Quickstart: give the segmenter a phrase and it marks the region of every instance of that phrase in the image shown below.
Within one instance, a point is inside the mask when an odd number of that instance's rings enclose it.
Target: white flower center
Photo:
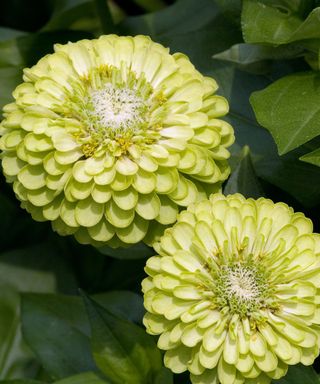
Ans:
[[[252,261],[249,260],[243,263],[238,262],[227,265],[223,265],[218,273],[214,278],[214,291],[216,295],[216,303],[220,308],[229,307],[232,313],[236,313],[242,316],[245,316],[254,312],[265,305],[267,300],[270,295],[270,288],[264,268],[255,265]]]
[[[241,266],[237,266],[236,268],[229,270],[227,275],[225,284],[230,298],[236,296],[239,300],[244,301],[253,300],[259,298],[260,294],[260,289],[256,282],[256,278],[255,273],[251,270],[247,268]]]
[[[120,128],[121,129],[134,128],[134,125],[138,125],[144,122],[144,111],[146,104],[142,97],[139,96],[134,90],[126,88],[116,88],[111,83],[105,84],[104,89],[92,90],[90,96],[94,109],[93,113],[98,119],[102,126],[116,130]]]

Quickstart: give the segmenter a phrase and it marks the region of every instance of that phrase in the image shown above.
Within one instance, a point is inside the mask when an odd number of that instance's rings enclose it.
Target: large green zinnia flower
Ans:
[[[286,374],[288,365],[300,363],[310,365],[319,354],[320,318],[320,235],[312,232],[312,222],[301,213],[296,213],[284,203],[275,203],[263,198],[256,200],[246,199],[240,194],[226,197],[217,193],[204,201],[190,205],[186,211],[181,212],[177,223],[166,231],[155,247],[159,255],[149,259],[146,268],[149,277],[143,281],[144,301],[147,312],[144,323],[149,333],[161,335],[158,342],[158,347],[165,350],[165,365],[178,374],[189,369],[193,384],[238,384],[242,383],[265,384]]]
[[[218,84],[212,79],[201,75],[182,53],[170,55],[168,50],[145,36],[125,37],[110,35],[91,41],[87,40],[55,46],[55,53],[46,56],[33,67],[24,71],[24,82],[13,93],[15,102],[4,107],[4,120],[0,128],[3,170],[8,182],[12,182],[17,197],[36,220],[51,220],[55,230],[62,234],[74,234],[79,241],[85,243],[118,245],[139,242],[154,228],[175,222],[179,208],[206,197],[204,190],[216,190],[229,174],[227,147],[234,141],[233,130],[229,124],[217,118],[227,113],[228,105],[224,98],[214,95]]]

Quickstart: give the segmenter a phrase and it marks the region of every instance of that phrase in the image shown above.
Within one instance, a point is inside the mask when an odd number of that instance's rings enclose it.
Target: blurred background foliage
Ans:
[[[2,0],[0,6],[0,107],[12,100],[11,91],[22,81],[22,68],[34,65],[43,55],[53,52],[53,44],[92,38],[109,33],[125,35],[146,34],[156,41],[170,47],[171,52],[184,52],[204,75],[215,77],[220,87],[218,92],[230,101],[230,112],[227,118],[235,128],[236,141],[232,148],[231,166],[234,171],[224,187],[225,193],[241,192],[248,197],[266,196],[276,201],[284,201],[313,219],[315,230],[319,232],[320,166],[320,1],[303,0],[120,0]],[[47,223],[36,223],[21,209],[11,189],[1,176],[0,201],[0,383],[55,383],[59,384],[146,383],[165,384],[189,382],[187,375],[173,375],[162,367],[161,356],[153,339],[140,328],[143,309],[140,287],[145,259],[154,252],[141,244],[129,250],[96,249],[78,244],[71,238],[59,238]],[[313,368],[293,367],[280,383],[320,383],[319,376]],[[78,295],[78,287],[91,296]]]

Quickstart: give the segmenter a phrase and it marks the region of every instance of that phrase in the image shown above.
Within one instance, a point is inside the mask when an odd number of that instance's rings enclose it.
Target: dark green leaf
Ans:
[[[24,294],[22,304],[22,312],[23,332],[26,340],[39,359],[46,370],[55,378],[60,378],[91,370],[95,370],[95,365],[91,356],[89,336],[90,334],[90,328],[83,303],[80,297],[58,295]],[[94,296],[98,303],[119,317],[140,323],[143,313],[142,299],[139,295],[126,291],[102,293]],[[67,340],[65,335],[68,335]]]
[[[10,368],[11,362],[11,354],[21,354],[18,346],[20,337],[19,330],[19,296],[16,290],[10,286],[2,283],[0,285],[1,294],[0,305],[0,338],[1,342],[0,345],[0,379],[5,379]]]
[[[168,369],[163,367],[159,372],[157,375],[153,384],[173,384],[173,376],[172,372]]]
[[[143,258],[145,259],[153,255],[154,253],[153,249],[149,247],[145,244],[141,242],[137,244],[134,244],[131,246],[127,248],[119,248],[115,249],[108,246],[99,247],[97,250],[103,254],[119,259],[126,259],[124,260],[133,259],[138,259]]]
[[[106,380],[108,379],[102,379],[97,373],[89,372],[88,372],[76,375],[54,382],[54,384],[104,384],[109,383],[111,382]]]
[[[245,66],[251,64],[258,63],[265,60],[278,60],[296,57],[302,55],[303,49],[301,46],[295,45],[288,45],[284,47],[276,47],[248,44],[243,43],[234,45],[227,50],[220,53],[214,55],[213,58],[215,59],[227,61]]]
[[[129,260],[125,260],[113,259],[108,265],[103,272],[104,273],[103,277],[100,282],[99,286],[99,290],[103,291],[113,289],[128,289],[136,291],[139,290],[139,292],[141,287],[140,283],[144,277],[144,273],[145,259]]]
[[[224,194],[229,195],[227,194],[242,193],[245,197],[258,198],[263,196],[263,191],[261,186],[256,176],[254,168],[252,162],[250,154],[250,150],[248,146],[245,146],[242,151],[240,156],[240,160],[236,168],[232,172],[230,177],[225,186],[224,190]]]
[[[248,100],[252,91],[266,87],[269,83],[269,79],[262,76],[253,75],[239,70],[229,64],[220,65],[217,61],[215,67],[212,71],[206,73],[212,76],[217,80],[220,87],[219,91],[230,101],[230,112],[227,116],[227,120],[232,124],[235,130],[236,143],[231,147],[233,156],[237,156],[243,146],[249,145],[251,152],[255,170],[259,178],[277,186],[288,193],[304,205],[310,207],[317,205],[320,199],[320,184],[309,181],[320,179],[320,172],[319,168],[309,165],[297,159],[306,152],[299,149],[280,157],[277,153],[277,149],[272,137],[267,130],[263,129],[256,121]]]
[[[57,244],[53,244],[49,242],[45,242],[34,246],[27,246],[23,248],[16,249],[0,254],[0,281],[11,284],[18,290],[22,292],[41,292],[45,293],[52,292],[59,290],[63,292],[74,293],[76,290],[77,284],[68,264],[66,259],[59,248]]]
[[[85,315],[80,301],[73,297],[32,294],[24,294],[22,302],[22,326],[23,334],[27,342],[45,369],[53,378],[58,379],[76,374],[82,372],[94,370],[95,366],[90,351],[88,332]]]
[[[17,44],[24,62],[24,66],[28,67],[34,65],[40,59],[44,56],[49,53],[53,53],[53,45],[59,43],[64,44],[70,41],[73,42],[82,39],[88,38],[92,38],[93,36],[90,32],[80,31],[66,30],[68,31],[43,31],[45,32],[31,34],[17,38]]]
[[[99,36],[102,33],[108,33],[115,32],[115,28],[107,1],[99,0],[61,0],[54,2],[54,10],[51,18],[43,28],[42,30],[76,30],[89,31]]]
[[[35,31],[42,27],[42,25],[49,19],[52,8],[52,0],[27,0],[29,1],[21,0],[2,0],[1,2],[0,25],[25,31]]]
[[[132,292],[128,291],[113,291],[109,292],[101,293],[93,296],[96,302],[100,304],[102,307],[106,308],[110,311],[115,315],[123,319],[133,322],[140,323],[145,312],[143,305],[143,301],[141,296]]]
[[[76,286],[73,275],[70,272],[65,260],[61,256],[58,250],[54,250],[48,242],[43,244],[10,251],[0,254],[0,284],[7,284],[14,288],[14,292],[20,291],[53,292],[59,287],[67,292],[71,292]],[[4,337],[0,337],[2,347],[7,349],[5,354],[0,355],[0,378],[14,378],[24,374],[35,371],[37,367],[32,363],[33,355],[22,340],[21,336],[20,327],[19,300],[13,297],[18,297],[17,293],[11,296],[11,305],[16,306],[16,320],[11,319],[7,324],[2,324],[0,328],[8,338],[4,342]],[[11,313],[7,309],[4,314],[0,316],[3,320]],[[7,285],[2,291],[6,293],[12,292]],[[5,300],[6,295],[2,296]]]
[[[0,68],[13,67],[22,68],[24,64],[24,61],[19,48],[18,43],[18,39],[14,38],[9,40],[0,41],[0,50],[1,54],[0,59]]]
[[[146,34],[151,36],[155,40],[169,47],[172,52],[181,51],[188,55],[192,61],[199,67],[207,69],[211,67],[211,60],[212,54],[217,53],[229,48],[232,45],[242,41],[239,25],[229,13],[223,10],[228,7],[223,5],[224,1],[200,0],[196,1],[192,0],[179,0],[171,6],[157,12],[137,17],[131,17],[126,19],[120,27],[123,34]]]
[[[250,98],[250,101],[252,105],[259,123],[270,131],[277,145],[280,154],[284,154],[295,148],[296,148],[320,134],[320,75],[316,72],[307,72],[284,77],[261,91],[254,92]]]
[[[315,150],[300,157],[300,160],[317,166],[320,167],[320,148]]]
[[[41,381],[34,380],[28,379],[18,379],[16,380],[8,380],[0,381],[0,384],[46,384],[45,382]]]
[[[105,34],[111,33],[115,31],[115,27],[108,3],[104,0],[93,0],[95,1],[96,11],[99,17],[100,22],[102,31]]]
[[[93,354],[96,364],[103,373],[115,383],[119,384],[154,383],[153,379],[162,366],[161,361],[161,355],[152,338],[146,334],[144,330],[137,326],[127,321],[121,319],[115,316],[88,297],[84,295],[84,299],[90,322],[92,331],[92,337],[91,341]]]
[[[22,69],[18,67],[2,67],[4,68],[0,68],[0,85],[1,89],[0,96],[0,109],[2,110],[3,106],[13,101],[12,92],[15,88],[21,81],[22,75]],[[2,56],[1,50],[0,52],[1,56]]]
[[[267,0],[244,0],[242,14],[242,29],[245,42],[250,43],[265,43],[277,45],[289,43],[295,41],[320,38],[319,20],[320,18],[320,8],[315,8],[303,22],[303,14],[304,8],[302,0],[293,2],[278,0],[271,2]]]
[[[276,384],[318,384],[320,383],[320,379],[316,372],[312,367],[300,365],[295,365],[297,366],[289,366],[289,369],[287,375],[283,378],[279,380],[274,380],[273,383]]]
[[[0,41],[3,41],[13,39],[17,37],[22,36],[27,34],[26,32],[9,28],[4,27],[0,27]]]

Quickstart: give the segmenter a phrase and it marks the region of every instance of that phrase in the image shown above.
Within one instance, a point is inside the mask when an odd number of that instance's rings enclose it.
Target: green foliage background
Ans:
[[[13,88],[21,82],[22,68],[35,64],[43,55],[53,51],[53,44],[95,37],[109,32],[124,35],[147,34],[154,40],[170,47],[172,52],[180,51],[187,54],[202,73],[214,77],[220,85],[219,92],[230,101],[230,112],[227,118],[235,128],[236,142],[232,148],[232,174],[224,187],[225,193],[241,192],[248,197],[266,196],[276,201],[284,201],[313,219],[315,230],[319,232],[320,169],[320,1],[306,0],[151,0],[42,0],[3,0],[0,5],[0,106],[10,102]],[[36,223],[21,209],[10,188],[1,177],[0,203],[0,383],[112,384],[158,384],[189,383],[188,375],[173,375],[163,367],[161,353],[156,347],[155,340],[146,334],[141,326],[143,307],[140,289],[145,261],[154,251],[141,244],[129,250],[96,249],[78,244],[71,238],[59,238],[46,223]],[[277,382],[281,384],[320,383],[318,361],[313,367],[292,367],[286,377]]]

